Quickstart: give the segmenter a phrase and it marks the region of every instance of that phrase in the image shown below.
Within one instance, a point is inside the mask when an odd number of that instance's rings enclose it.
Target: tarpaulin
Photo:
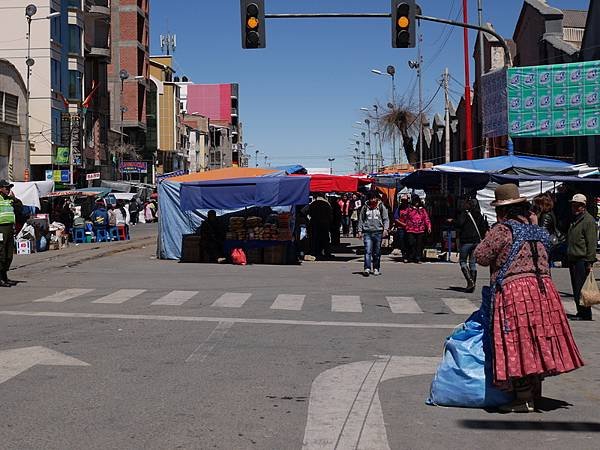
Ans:
[[[54,190],[54,181],[37,181],[35,182],[12,182],[13,186],[12,190],[16,197],[23,202],[24,206],[32,206],[40,208],[40,198],[45,196]]]
[[[304,205],[309,203],[309,177],[299,176],[295,177],[266,177],[246,178],[188,183],[183,183],[181,187],[181,208],[185,211],[204,209],[210,209],[229,210],[254,206],[283,206]]]
[[[229,167],[231,168],[226,168],[194,173],[186,175],[170,178],[168,182],[192,182],[197,181],[220,180],[239,178],[261,177],[273,173],[278,172],[278,170],[255,168],[251,168]]]
[[[365,179],[349,176],[343,176],[319,174],[310,175],[310,192],[357,192],[359,186],[371,183],[371,179]]]

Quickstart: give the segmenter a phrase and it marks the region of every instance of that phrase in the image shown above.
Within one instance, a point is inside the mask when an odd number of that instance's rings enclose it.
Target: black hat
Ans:
[[[5,180],[0,180],[0,188],[8,188],[10,189],[14,187],[14,185]]]

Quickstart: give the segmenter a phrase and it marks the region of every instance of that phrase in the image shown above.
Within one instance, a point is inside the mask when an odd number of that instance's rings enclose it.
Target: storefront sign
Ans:
[[[171,172],[166,174],[158,175],[157,175],[156,179],[157,183],[159,183],[164,180],[170,178],[176,177],[189,174],[187,170],[179,170],[177,171]]]
[[[70,161],[70,151],[69,147],[58,147],[56,151],[55,162],[55,164],[64,165],[68,165]]]
[[[141,161],[124,161],[119,164],[119,169],[121,173],[126,174],[147,174],[147,162]]]
[[[101,178],[101,173],[97,172],[99,173],[92,173],[86,174],[86,181],[88,181],[97,180]]]
[[[70,180],[70,171],[68,170],[46,170],[45,173],[45,179],[46,181],[50,181],[68,183]]]
[[[61,113],[61,137],[60,142],[63,147],[69,147],[71,142],[71,114],[67,112]]]
[[[508,69],[508,113],[509,135],[517,137],[579,136],[600,134],[600,61],[590,61],[590,62],[514,68]]]
[[[80,117],[78,113],[73,113],[75,114],[71,114],[71,126],[70,145],[72,153],[73,164],[77,166],[82,166],[81,137],[81,121]]]

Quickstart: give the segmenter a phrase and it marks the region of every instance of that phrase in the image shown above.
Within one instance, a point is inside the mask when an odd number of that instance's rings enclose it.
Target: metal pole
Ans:
[[[463,32],[464,58],[465,78],[465,111],[466,133],[466,143],[465,156],[467,160],[473,160],[473,154],[472,126],[471,99],[470,74],[469,51],[469,47],[468,30],[464,27]],[[468,0],[463,0],[463,19],[466,24],[468,21]]]
[[[422,49],[422,39],[423,41],[422,33],[419,33],[418,46],[418,68],[419,94],[419,109],[418,113],[419,115],[418,119],[419,121],[419,137],[418,141],[419,149],[419,162],[420,164],[419,168],[422,169],[423,167],[423,125],[422,121],[423,107],[423,101],[422,96],[423,92],[422,83],[422,66],[423,60],[421,51]]]
[[[449,163],[451,158],[450,151],[450,126],[449,103],[449,73],[448,68],[445,69],[444,78],[445,102],[445,163]]]
[[[480,31],[479,34],[480,37],[479,42],[479,64],[480,68],[479,73],[479,79],[477,80],[478,90],[478,117],[482,117],[483,100],[482,77],[485,72],[484,38],[484,33]],[[478,23],[480,27],[483,27],[483,13],[482,0],[478,0]],[[488,139],[482,136],[482,141],[484,148],[484,158],[489,158]]]
[[[395,165],[397,163],[396,156],[396,136],[395,129],[393,129],[392,136],[392,152],[393,158],[392,158]],[[392,83],[392,104],[395,108],[396,104],[395,100],[395,75],[391,75]]]
[[[27,35],[27,56],[26,65],[27,69],[26,84],[26,106],[25,129],[25,145],[24,160],[25,172],[23,178],[27,183],[30,179],[30,170],[31,172],[30,163],[30,91],[31,63],[32,62],[31,55],[31,26],[32,18],[26,14],[28,28]]]
[[[370,121],[371,120],[367,119],[365,121],[367,125],[368,129],[368,137],[369,149],[371,149],[371,143],[372,139],[371,138]],[[373,156],[371,151],[371,169],[373,172]]]

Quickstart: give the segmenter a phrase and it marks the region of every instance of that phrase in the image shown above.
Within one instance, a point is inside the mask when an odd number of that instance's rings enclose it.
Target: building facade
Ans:
[[[25,165],[24,154],[25,150],[24,137],[24,121],[26,114],[25,108],[26,104],[26,86],[19,72],[14,65],[7,61],[0,59],[0,179],[7,179],[13,181],[23,181],[25,177]]]

